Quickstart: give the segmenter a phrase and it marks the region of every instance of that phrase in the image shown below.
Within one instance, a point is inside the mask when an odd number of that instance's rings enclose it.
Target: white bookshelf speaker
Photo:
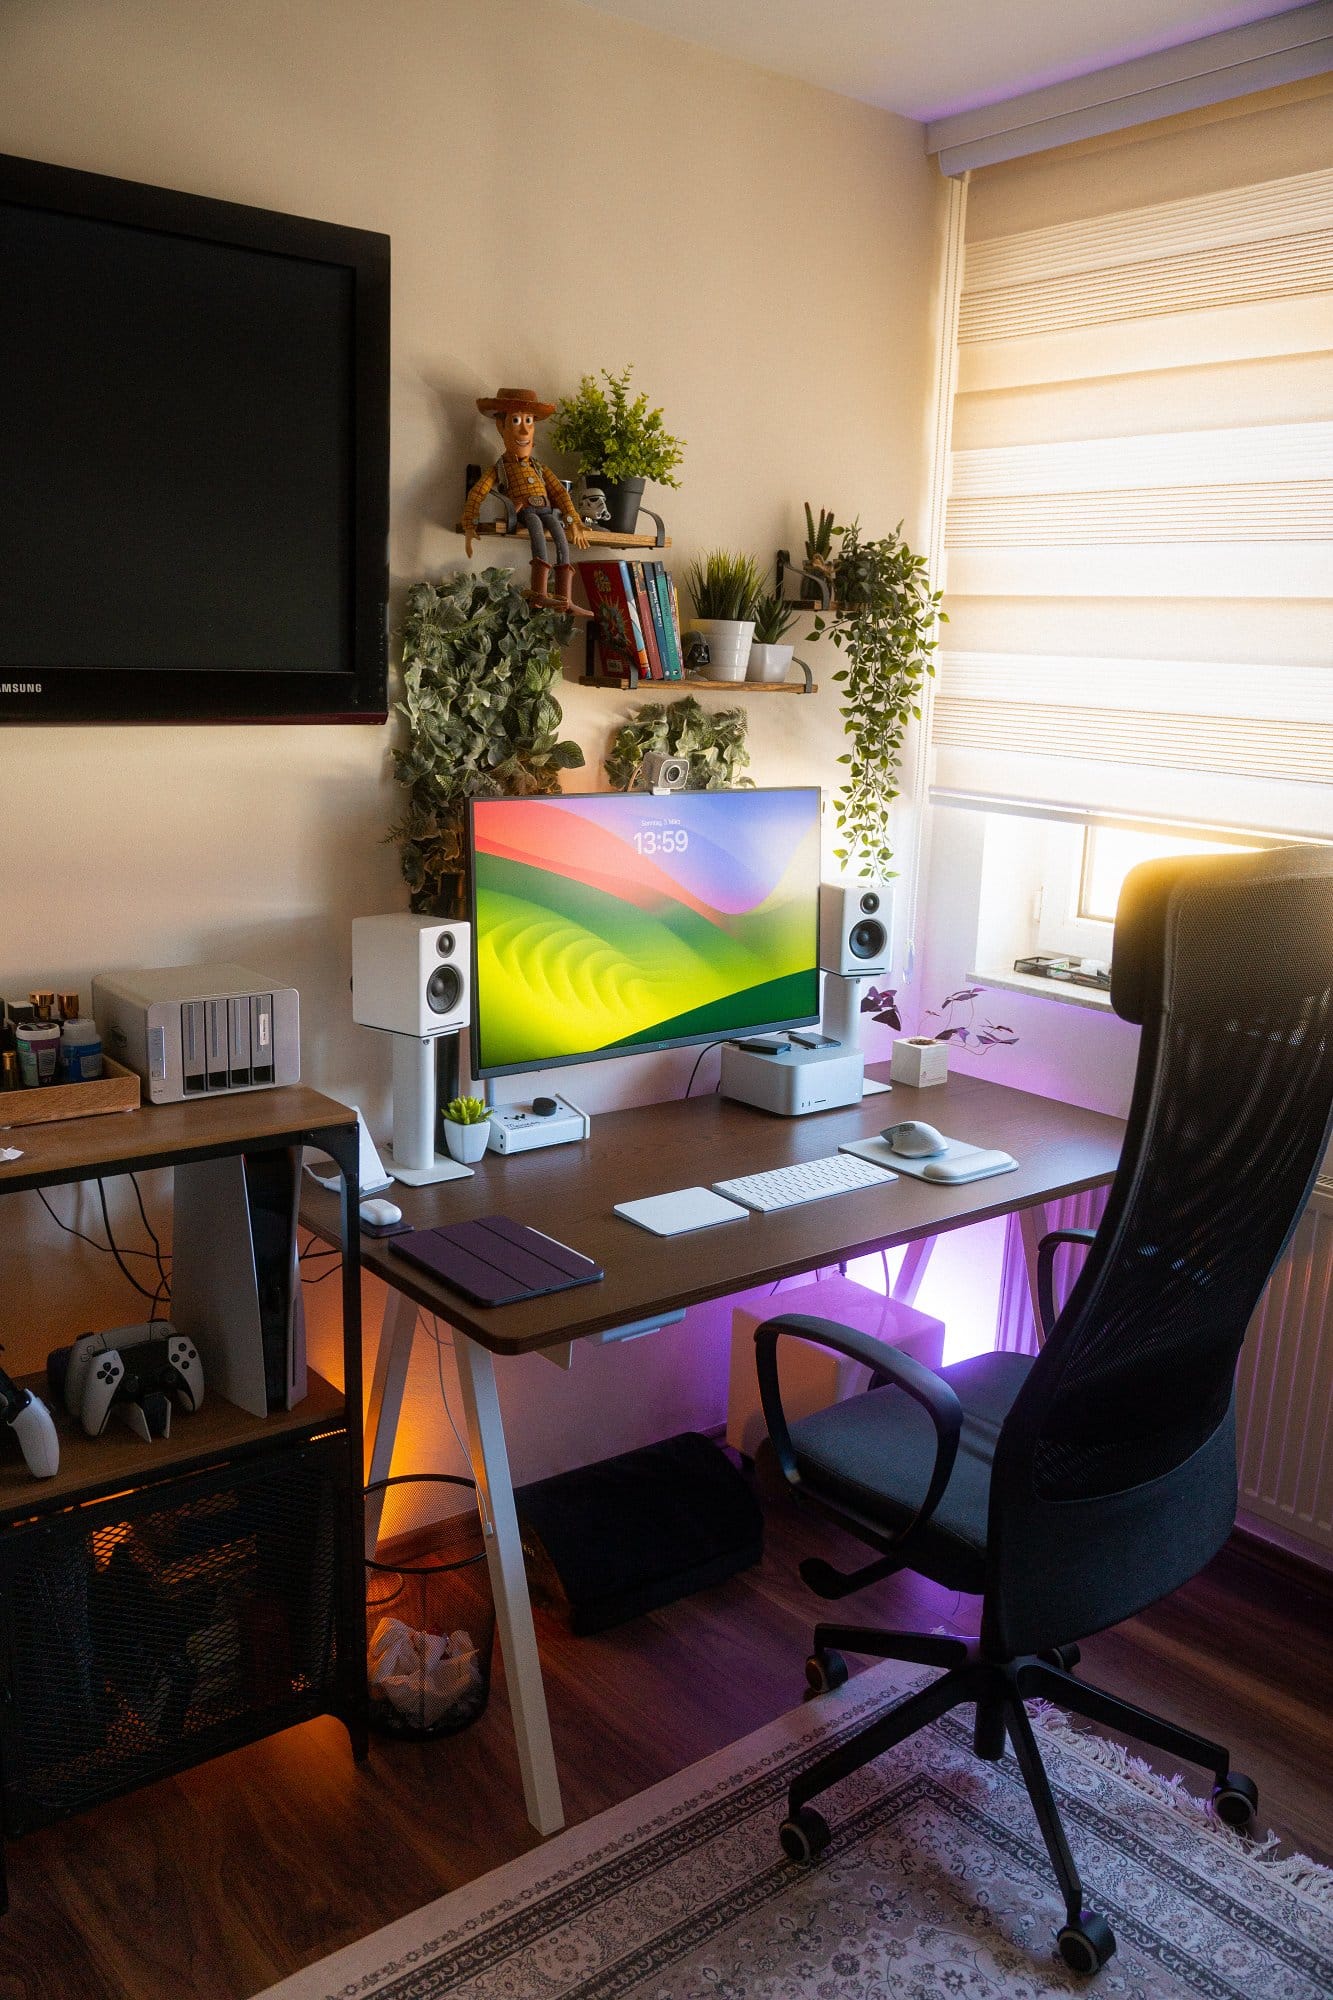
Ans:
[[[465,921],[398,913],[390,915],[355,918],[352,925],[352,1012],[356,1024],[421,1039],[456,1033],[468,1024],[470,1009],[470,925]]]
[[[883,976],[890,972],[892,961],[892,894],[884,883],[862,881],[820,884],[819,895],[819,962],[821,970],[848,977]]]

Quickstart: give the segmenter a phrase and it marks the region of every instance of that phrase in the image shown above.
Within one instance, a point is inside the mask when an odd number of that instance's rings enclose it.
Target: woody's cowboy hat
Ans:
[[[538,400],[535,391],[529,388],[501,387],[494,397],[478,398],[477,407],[482,414],[492,416],[513,411],[530,412],[536,421],[547,419],[554,413],[556,405]]]

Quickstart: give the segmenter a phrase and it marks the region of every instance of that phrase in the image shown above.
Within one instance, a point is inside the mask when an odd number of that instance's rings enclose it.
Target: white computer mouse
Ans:
[[[396,1204],[382,1197],[374,1197],[362,1201],[359,1206],[359,1215],[362,1222],[373,1228],[389,1226],[402,1220],[402,1211]]]
[[[948,1141],[937,1129],[925,1122],[912,1120],[903,1122],[883,1128],[882,1135],[891,1150],[906,1158],[924,1158],[942,1153],[947,1149]]]

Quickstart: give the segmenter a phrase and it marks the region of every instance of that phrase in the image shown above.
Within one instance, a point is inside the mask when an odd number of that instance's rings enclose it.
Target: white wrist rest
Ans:
[[[935,1182],[956,1184],[1016,1169],[1017,1161],[1003,1150],[971,1150],[953,1158],[928,1159],[921,1167],[921,1178]]]

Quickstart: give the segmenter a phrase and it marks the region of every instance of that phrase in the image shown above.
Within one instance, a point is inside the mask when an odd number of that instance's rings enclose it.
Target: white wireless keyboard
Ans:
[[[898,1177],[894,1173],[848,1154],[842,1153],[793,1165],[712,1183],[714,1191],[754,1211],[765,1213],[894,1181]]]

